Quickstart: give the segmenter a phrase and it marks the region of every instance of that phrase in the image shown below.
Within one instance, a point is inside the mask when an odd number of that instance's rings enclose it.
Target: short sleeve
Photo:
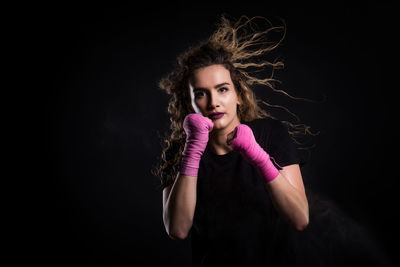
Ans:
[[[273,120],[269,127],[270,127],[267,141],[266,146],[267,151],[272,159],[272,161],[277,168],[279,168],[290,165],[295,164],[303,165],[305,163],[301,157],[297,149],[294,141],[291,137],[286,126],[281,122],[277,120]]]

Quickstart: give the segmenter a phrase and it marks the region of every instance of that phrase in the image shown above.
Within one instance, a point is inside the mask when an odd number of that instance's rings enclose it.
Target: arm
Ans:
[[[198,171],[201,157],[208,143],[209,133],[213,127],[213,122],[200,114],[192,113],[186,116],[183,122],[183,127],[187,135],[185,145],[182,156],[178,174],[173,185],[165,188],[163,192],[163,221],[167,232],[170,237],[174,239],[185,239],[187,236],[192,226],[196,203],[196,196]]]
[[[266,189],[270,194],[273,204],[283,218],[285,218],[296,230],[301,231],[308,225],[309,219],[309,214],[308,203],[305,192],[304,186],[300,169],[298,164],[295,164],[283,167],[278,176],[270,182],[265,182]]]
[[[296,230],[301,231],[307,226],[309,218],[308,213],[308,202],[306,196],[299,165],[295,164],[284,167],[279,172],[271,161],[268,153],[264,151],[256,141],[252,131],[247,125],[241,124],[232,132],[228,135],[227,140],[228,145],[231,144],[233,149],[239,151],[248,162],[254,166],[264,181],[267,191],[270,193],[271,199],[275,207],[284,219],[286,219]]]
[[[178,174],[174,184],[167,187],[163,190],[163,220],[165,228],[169,236],[173,239],[182,240],[186,238],[192,226],[194,213],[196,204],[196,195],[197,177],[182,174]]]

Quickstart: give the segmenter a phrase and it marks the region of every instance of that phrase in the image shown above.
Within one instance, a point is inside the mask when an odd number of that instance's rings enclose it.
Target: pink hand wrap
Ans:
[[[191,113],[186,116],[183,123],[183,127],[186,133],[186,141],[184,149],[182,154],[182,158],[179,172],[186,175],[191,176],[198,176],[199,162],[200,164],[201,157],[207,145],[209,138],[209,131],[213,128],[213,124],[212,120],[199,114],[195,113]]]
[[[232,147],[235,151],[239,151],[246,160],[255,167],[263,179],[268,183],[275,179],[279,174],[279,170],[275,167],[271,161],[268,153],[264,151],[262,147],[257,143],[250,127],[244,124],[239,124],[235,129],[233,133],[233,137],[228,137],[228,145],[230,142]]]

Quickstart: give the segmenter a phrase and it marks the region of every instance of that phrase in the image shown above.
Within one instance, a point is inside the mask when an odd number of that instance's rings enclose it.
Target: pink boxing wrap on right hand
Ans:
[[[279,170],[274,166],[270,159],[269,155],[257,142],[250,127],[244,124],[239,124],[235,129],[232,137],[228,137],[228,141],[230,142],[233,149],[240,152],[245,159],[246,160],[255,167],[264,180],[268,183],[275,179],[279,174]]]
[[[196,113],[191,113],[186,116],[183,123],[183,127],[186,133],[186,141],[182,156],[179,172],[186,175],[198,177],[198,171],[201,157],[207,145],[209,138],[209,132],[213,127],[213,122],[208,118]]]

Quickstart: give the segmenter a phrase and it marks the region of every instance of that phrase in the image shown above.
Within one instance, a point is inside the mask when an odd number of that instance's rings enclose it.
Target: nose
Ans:
[[[209,95],[208,105],[208,109],[213,110],[218,107],[219,107],[219,100],[216,92],[211,92]]]

